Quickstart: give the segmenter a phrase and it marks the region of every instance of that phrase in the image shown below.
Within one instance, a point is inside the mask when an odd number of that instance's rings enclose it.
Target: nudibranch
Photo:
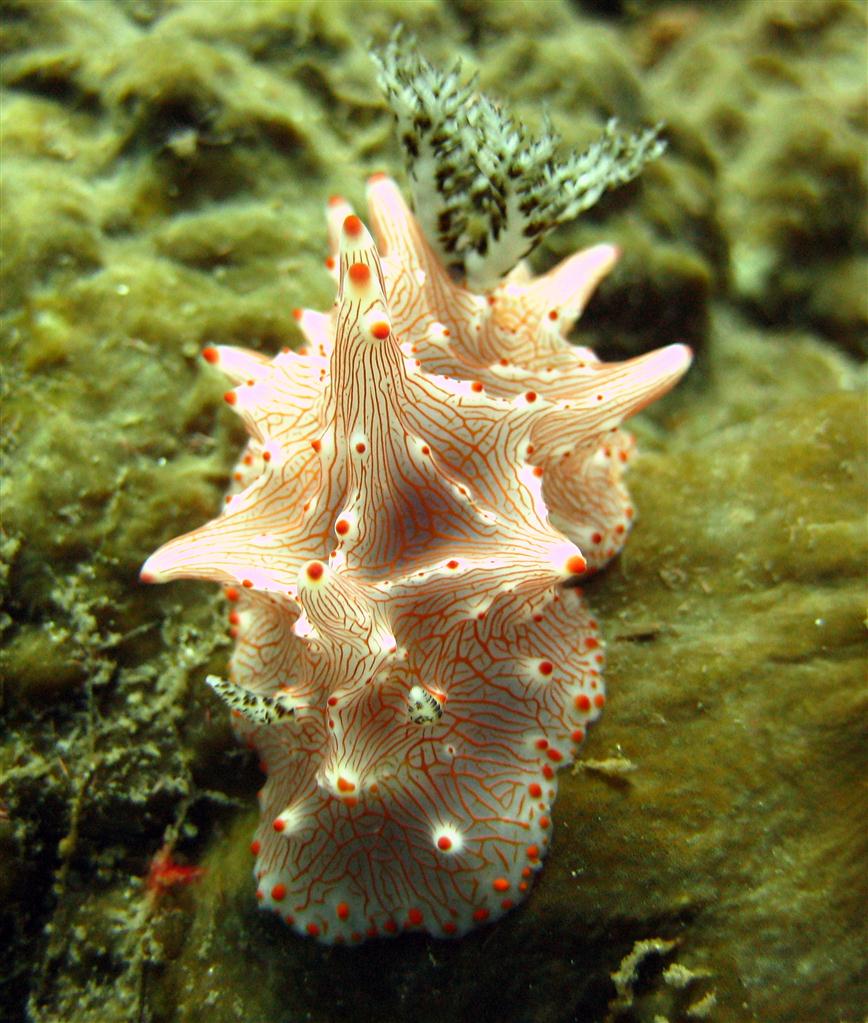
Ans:
[[[142,567],[143,581],[203,578],[223,584],[235,645],[227,677],[207,680],[232,710],[237,731],[258,752],[268,776],[260,795],[261,818],[252,846],[258,899],[298,931],[328,943],[350,943],[410,930],[454,937],[505,913],[524,898],[550,844],[558,769],[568,764],[604,705],[603,641],[577,584],[621,550],[634,516],[621,476],[633,448],[620,423],[671,388],[689,366],[690,350],[678,344],[617,364],[606,364],[565,339],[593,289],[618,256],[613,246],[597,245],[535,279],[522,263],[479,294],[452,278],[392,179],[377,174],[368,184],[368,206],[373,236],[344,199],[331,199],[327,212],[336,298],[331,312],[297,311],[306,345],[271,357],[232,347],[207,348],[203,355],[234,384],[225,396],[251,435],[219,517],[160,548]]]

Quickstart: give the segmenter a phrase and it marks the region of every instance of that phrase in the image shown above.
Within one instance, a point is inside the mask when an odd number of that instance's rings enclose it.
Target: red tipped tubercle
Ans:
[[[580,555],[573,555],[567,560],[566,567],[568,571],[573,574],[581,574],[587,569],[587,561]]]
[[[212,346],[208,346],[203,349],[201,354],[205,361],[211,364],[216,364],[219,360],[219,354],[216,348]]]
[[[343,229],[346,234],[352,236],[359,236],[362,232],[364,228],[362,222],[358,216],[354,214],[349,214],[344,220],[343,225]]]

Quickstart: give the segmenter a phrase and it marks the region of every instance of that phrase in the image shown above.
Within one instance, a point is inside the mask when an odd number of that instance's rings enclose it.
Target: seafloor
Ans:
[[[0,742],[0,1019],[38,1023],[261,1023],[379,1021],[858,1023],[868,1010],[866,714],[866,401],[856,362],[866,351],[866,3],[849,0],[756,0],[745,2],[306,2],[22,0],[2,3],[2,334],[3,338],[2,735]],[[640,520],[622,558],[586,589],[609,641],[609,705],[557,799],[553,848],[531,899],[500,923],[453,943],[412,936],[341,951],[300,939],[255,906],[247,847],[259,778],[202,678],[225,667],[228,645],[215,588],[191,583],[148,589],[137,584],[138,565],[161,542],[213,515],[242,436],[199,352],[206,343],[233,342],[270,352],[299,340],[292,307],[328,305],[323,202],[336,191],[362,206],[365,175],[402,164],[367,52],[403,19],[432,59],[478,69],[482,85],[532,125],[548,110],[568,146],[584,145],[610,114],[633,126],[665,120],[668,154],[537,253],[539,268],[581,245],[607,239],[623,246],[623,262],[590,305],[578,334],[610,359],[676,339],[696,346],[696,365],[678,391],[634,424],[643,452],[631,474]],[[149,864],[166,845],[177,862],[207,868],[199,882],[148,891]]]

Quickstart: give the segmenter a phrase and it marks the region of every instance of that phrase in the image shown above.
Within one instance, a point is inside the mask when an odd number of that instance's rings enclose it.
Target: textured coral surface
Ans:
[[[699,1004],[715,1023],[854,1023],[866,1006],[864,717],[865,400],[851,354],[864,342],[864,5],[843,0],[712,4],[554,3],[45,3],[4,3],[2,31],[3,317],[0,808],[0,1018],[44,1023],[412,1020],[693,1021]],[[362,208],[365,177],[402,166],[366,50],[369,37],[385,41],[397,17],[416,32],[428,57],[448,66],[457,54],[480,71],[482,87],[537,129],[546,103],[568,146],[585,147],[610,115],[629,125],[667,122],[668,152],[634,183],[549,239],[535,258],[538,273],[580,247],[616,243],[624,255],[592,299],[575,340],[614,360],[681,339],[700,354],[681,386],[630,423],[640,450],[628,477],[640,516],[622,556],[583,586],[607,640],[605,720],[587,736],[577,773],[561,772],[550,849],[531,898],[498,922],[450,943],[419,935],[342,950],[299,939],[251,899],[249,844],[261,775],[227,728],[225,708],[202,681],[226,669],[225,603],[208,583],[138,588],[137,571],[156,543],[205,522],[224,494],[245,433],[199,353],[210,343],[273,353],[302,343],[293,307],[328,308],[334,285],[322,267],[324,202],[336,190]],[[198,882],[147,887],[166,844],[182,867],[207,866]]]

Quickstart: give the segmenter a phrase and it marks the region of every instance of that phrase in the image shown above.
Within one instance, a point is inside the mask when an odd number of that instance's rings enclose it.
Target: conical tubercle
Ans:
[[[350,443],[355,435],[366,435],[379,424],[386,425],[399,410],[406,379],[404,357],[392,332],[392,323],[385,295],[385,286],[380,258],[373,239],[356,214],[349,214],[342,222],[340,240],[340,264],[334,346],[331,358],[330,383],[336,399],[337,437]]]
[[[367,594],[342,571],[341,559],[337,557],[331,565],[317,559],[307,562],[298,572],[297,593],[305,618],[321,637],[325,637],[330,648],[341,650],[352,659],[357,660],[372,653],[390,652],[396,643],[394,637],[377,614],[371,595]]]
[[[605,276],[613,269],[619,257],[619,249],[614,245],[600,244],[581,251],[566,259],[547,273],[531,282],[527,288],[528,301],[541,318],[547,318],[552,311],[556,311],[561,333],[569,331],[586,306],[591,296]]]

